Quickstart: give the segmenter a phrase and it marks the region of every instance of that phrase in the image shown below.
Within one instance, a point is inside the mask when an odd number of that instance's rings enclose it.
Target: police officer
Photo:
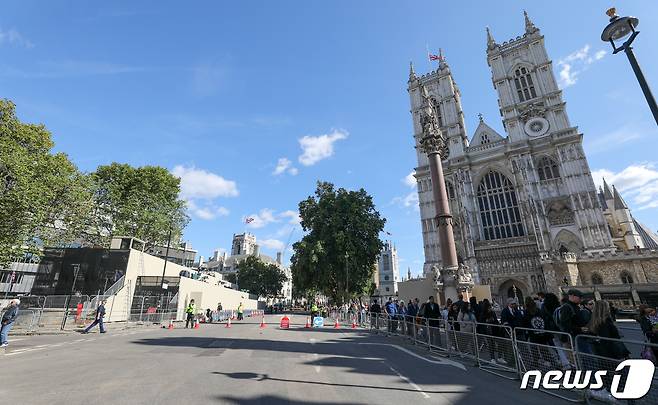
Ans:
[[[194,317],[196,312],[195,308],[194,299],[192,299],[188,305],[185,311],[186,313],[186,323],[185,328],[188,328],[188,326],[194,327]]]

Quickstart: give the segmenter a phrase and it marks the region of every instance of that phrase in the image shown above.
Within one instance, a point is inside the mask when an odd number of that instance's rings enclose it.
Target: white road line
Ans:
[[[10,353],[6,354],[6,356],[8,356],[20,354],[29,352],[34,351],[42,350],[44,348],[29,348],[31,349],[27,349],[20,351],[14,351]]]
[[[458,362],[452,361],[447,359],[435,360],[431,360],[417,354],[409,350],[399,346],[393,344],[375,343],[362,343],[357,344],[363,345],[386,346],[392,347],[404,352],[412,356],[430,363],[435,364],[444,365],[448,365],[456,367],[464,371],[467,371],[466,367],[462,364]]]
[[[411,381],[406,377],[401,374],[396,370],[394,368],[387,364],[390,370],[392,371],[399,376],[399,377],[410,385],[417,391],[421,394],[422,394],[424,398],[429,399],[430,395],[426,393],[416,384]]]

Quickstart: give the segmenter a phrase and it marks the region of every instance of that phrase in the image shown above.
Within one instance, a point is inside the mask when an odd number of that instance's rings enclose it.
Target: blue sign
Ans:
[[[313,320],[313,327],[323,327],[324,325],[324,321],[323,317],[315,317]]]

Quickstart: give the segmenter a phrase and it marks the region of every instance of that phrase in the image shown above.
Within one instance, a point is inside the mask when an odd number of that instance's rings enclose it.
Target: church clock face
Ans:
[[[549,123],[546,119],[539,117],[530,118],[526,123],[524,127],[525,132],[530,136],[535,137],[543,136],[548,132],[549,128]]]

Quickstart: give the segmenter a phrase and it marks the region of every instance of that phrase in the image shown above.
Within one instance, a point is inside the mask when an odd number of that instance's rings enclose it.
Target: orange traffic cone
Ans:
[[[199,320],[197,320],[199,319],[195,320],[194,329],[199,329]]]
[[[304,327],[305,328],[310,328],[310,320],[309,322],[310,317],[307,317],[306,323]]]
[[[231,328],[231,319],[229,316],[227,323],[225,327],[227,328]]]
[[[351,327],[352,329],[356,329],[357,327],[356,322],[353,320]]]
[[[262,316],[260,327],[260,329],[264,329],[266,327],[264,321],[264,316]]]
[[[334,327],[335,329],[339,329],[340,327],[340,325],[337,318],[335,321]]]
[[[170,330],[174,329],[173,321],[171,320],[169,321],[168,330]]]

